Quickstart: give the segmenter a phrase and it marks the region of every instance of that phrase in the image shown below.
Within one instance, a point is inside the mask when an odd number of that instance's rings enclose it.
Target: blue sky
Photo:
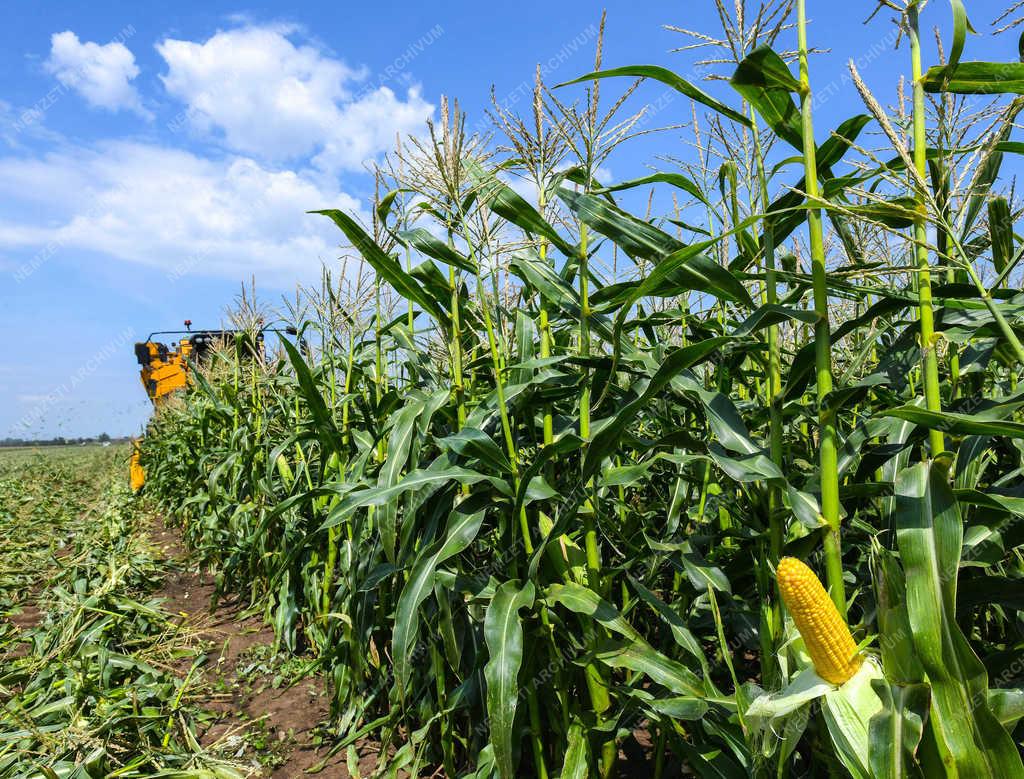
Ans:
[[[589,71],[601,3],[522,1],[500,4],[472,2],[360,4],[343,2],[271,3],[259,5],[183,0],[173,4],[8,1],[0,34],[0,330],[8,335],[0,362],[0,437],[137,433],[149,413],[131,348],[150,331],[175,328],[187,317],[199,326],[219,326],[225,306],[252,275],[263,298],[275,302],[298,282],[310,282],[336,256],[338,236],[326,221],[303,212],[333,206],[364,213],[373,188],[365,164],[391,146],[396,133],[418,132],[443,93],[458,98],[473,122],[483,116],[492,86],[503,101],[526,101],[536,62],[545,63],[549,84]],[[816,58],[812,78],[816,90],[830,90],[815,116],[820,135],[862,107],[843,76],[848,58],[861,58],[861,71],[880,97],[891,100],[907,51],[892,51],[889,14],[862,25],[875,3],[856,0],[847,3],[811,2],[812,42],[831,51]],[[688,73],[697,55],[669,52],[684,42],[662,24],[714,31],[717,27],[712,0],[629,2],[609,1],[604,64],[656,63]],[[682,150],[678,131],[628,145],[609,162],[609,176],[619,180],[642,175],[658,154]],[[970,40],[965,59],[1015,59],[1016,39],[984,35]],[[985,34],[999,4],[969,3],[976,29]],[[948,7],[932,3],[924,23],[948,29]],[[687,121],[690,108],[680,100],[664,110],[664,122]],[[738,102],[725,84],[706,87],[734,105]],[[662,90],[644,85],[636,99],[653,101]]]

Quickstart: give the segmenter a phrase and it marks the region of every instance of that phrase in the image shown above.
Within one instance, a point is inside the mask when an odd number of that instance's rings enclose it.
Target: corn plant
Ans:
[[[949,57],[927,70],[919,29],[923,3],[881,3],[910,40],[911,109],[886,110],[853,70],[849,99],[859,112],[824,133],[814,114],[812,4],[798,0],[751,8],[719,4],[722,33],[696,33],[734,98],[717,97],[670,69],[647,65],[603,66],[613,54],[598,47],[595,70],[557,88],[538,80],[526,117],[496,104],[492,140],[466,131],[466,117],[452,100],[423,137],[404,139],[380,169],[371,225],[339,210],[319,210],[344,236],[345,269],[290,302],[283,320],[295,333],[261,355],[227,342],[198,373],[188,395],[156,414],[142,447],[149,496],[176,518],[224,592],[247,592],[289,651],[310,652],[332,680],[335,746],[347,750],[368,736],[381,742],[380,774],[437,769],[450,776],[613,776],[621,751],[647,761],[654,777],[686,771],[702,776],[1019,776],[1023,694],[1013,668],[1020,644],[1020,372],[1019,205],[999,169],[1020,147],[1008,138],[1020,105],[998,99],[975,115],[963,95],[1024,92],[1024,64],[964,62],[968,17],[957,0]],[[662,133],[665,169],[615,183],[601,182],[601,167],[623,142],[654,131],[648,109],[632,110],[654,83],[679,97],[679,123]],[[623,93],[607,98],[618,77],[632,79]]]

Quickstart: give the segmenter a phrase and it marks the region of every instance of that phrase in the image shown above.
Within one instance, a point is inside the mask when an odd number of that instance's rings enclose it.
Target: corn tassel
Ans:
[[[818,675],[832,684],[841,685],[850,679],[860,667],[862,662],[847,624],[826,592],[819,579],[809,567],[795,558],[787,557],[780,560],[777,571],[777,578],[780,594],[802,637]]]

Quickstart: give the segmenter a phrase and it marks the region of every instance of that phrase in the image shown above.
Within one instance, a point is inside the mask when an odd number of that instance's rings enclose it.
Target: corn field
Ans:
[[[370,737],[382,746],[378,775],[611,777],[639,764],[645,776],[1023,777],[1024,533],[1021,240],[1013,228],[1022,211],[1008,169],[1024,146],[1010,139],[1024,95],[1024,64],[967,60],[975,39],[962,0],[952,0],[954,29],[942,32],[939,63],[922,61],[923,2],[881,2],[875,26],[898,20],[906,79],[885,96],[872,94],[851,63],[848,119],[832,128],[815,121],[813,37],[802,0],[775,0],[757,9],[719,3],[722,30],[697,34],[678,28],[681,48],[732,85],[731,100],[660,66],[613,64],[598,42],[594,70],[560,86],[538,81],[523,114],[495,104],[486,133],[451,100],[422,136],[403,139],[376,171],[378,193],[368,222],[324,204],[314,217],[337,225],[343,257],[311,287],[271,309],[247,291],[232,309],[236,325],[250,333],[221,345],[184,395],[157,412],[142,443],[146,500],[172,518],[225,597],[241,593],[273,625],[280,649],[310,656],[331,682],[333,747],[341,752]],[[619,146],[653,133],[663,149],[655,170],[625,181],[602,181],[601,169]],[[677,93],[668,130],[627,107],[666,87]],[[252,347],[257,330],[294,327],[264,353]],[[1014,28],[1013,8],[996,25]]]
[[[175,776],[203,779],[238,779],[253,774],[221,744],[204,750],[195,736],[208,718],[202,707],[203,691],[194,681],[194,672],[205,662],[197,636],[167,612],[152,590],[168,570],[165,561],[139,530],[148,518],[139,510],[123,478],[123,449],[52,447],[45,455],[25,449],[0,453],[0,590],[0,776],[10,779]]]

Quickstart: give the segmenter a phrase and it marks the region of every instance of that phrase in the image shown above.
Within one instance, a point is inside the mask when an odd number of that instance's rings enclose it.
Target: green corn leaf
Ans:
[[[711,679],[711,671],[702,647],[683,619],[672,607],[665,603],[636,579],[630,577],[631,584],[637,592],[641,599],[648,604],[669,627],[676,644],[686,652],[700,665],[706,683],[710,688],[709,693],[718,694]]]
[[[667,255],[684,248],[683,244],[671,236],[646,222],[631,215],[600,197],[560,187],[557,195],[582,222],[613,241],[632,257],[651,260],[657,262]]]
[[[989,703],[995,715],[1007,729],[1012,729],[1024,716],[1024,689],[1018,688],[1008,689],[989,689]]]
[[[1013,244],[1014,240],[1012,218],[1008,201],[1003,197],[996,197],[988,202],[988,224],[991,241],[993,263],[998,273],[1002,273],[1013,258]]]
[[[527,312],[521,310],[516,312],[515,329],[517,352],[518,359],[511,372],[511,382],[516,383],[527,383],[532,377],[532,370],[527,366],[536,356],[537,329]]]
[[[325,522],[320,526],[321,530],[338,525],[359,508],[370,506],[379,506],[396,499],[405,493],[427,487],[436,487],[456,481],[462,484],[470,485],[486,481],[499,492],[511,496],[511,491],[507,482],[471,469],[455,467],[435,468],[419,469],[411,472],[394,485],[372,487],[351,492],[332,511]]]
[[[887,678],[900,685],[913,685],[924,680],[924,671],[914,648],[906,601],[906,584],[903,572],[894,554],[882,547],[875,538],[872,544],[872,554],[870,560],[877,607],[877,615],[882,664]]]
[[[850,206],[845,205],[837,206],[846,212],[852,213],[860,217],[874,221],[896,229],[910,228],[914,224],[915,202],[913,197],[897,197],[890,200]],[[821,206],[827,208],[833,208],[832,204],[822,201]]]
[[[708,107],[734,121],[744,126],[750,126],[749,119],[715,99],[693,84],[666,68],[650,65],[632,65],[589,73],[576,79],[557,85],[559,87],[610,77],[622,77],[649,78],[663,83],[694,101]]]
[[[486,203],[492,211],[532,235],[544,238],[566,256],[572,256],[576,253],[573,247],[521,196],[476,162],[467,160],[466,164],[471,174],[480,184],[479,196],[482,202]]]
[[[684,374],[673,379],[673,384],[678,388],[700,399],[707,420],[721,446],[732,452],[746,456],[761,453],[764,447],[757,445],[753,440],[739,410],[729,397],[719,392],[707,389],[691,376]]]
[[[785,306],[780,304],[765,304],[754,311],[734,330],[734,335],[739,336],[750,335],[764,328],[787,321],[793,321],[813,325],[817,320],[817,316],[813,311]]]
[[[397,198],[403,190],[399,188],[389,191],[380,200],[377,205],[376,210],[378,218],[382,224],[385,224],[393,206]]]
[[[646,176],[630,180],[606,187],[598,187],[593,190],[593,194],[605,194],[657,183],[667,183],[688,193],[709,207],[713,207],[700,187],[691,179],[681,174],[675,173],[663,173],[659,172]]]
[[[872,779],[909,779],[913,777],[923,777],[914,757],[920,743],[928,710],[929,690],[926,684],[903,686],[889,684],[883,680],[874,680],[873,687],[883,705],[883,710],[874,715],[869,722],[869,762]]]
[[[579,718],[574,718],[570,725],[567,737],[567,745],[562,765],[560,779],[585,779],[589,774],[591,756],[589,742],[586,728]]]
[[[534,584],[528,581],[522,587],[518,581],[506,581],[498,587],[485,615],[483,630],[489,658],[484,668],[484,675],[487,685],[487,710],[491,744],[499,776],[507,779],[516,776],[512,736],[520,689],[518,677],[523,658],[523,629],[519,615],[520,609],[532,607],[534,599]]]
[[[644,641],[618,641],[609,639],[601,642],[595,655],[601,662],[613,668],[621,668],[646,675],[654,682],[663,686],[676,695],[702,699],[706,697],[700,679],[691,671],[683,665],[659,652]]]
[[[388,455],[378,478],[378,486],[385,488],[390,488],[397,484],[401,476],[401,471],[405,467],[410,449],[417,419],[426,405],[420,401],[410,403],[400,408],[394,416],[392,431],[388,441]],[[378,518],[382,542],[387,559],[391,562],[395,562],[396,527],[398,511],[398,501],[391,501],[383,504]]]
[[[334,221],[353,245],[386,283],[392,286],[398,294],[419,305],[427,312],[440,321],[447,321],[436,300],[425,292],[417,282],[403,270],[397,260],[383,251],[352,217],[337,209],[329,209],[309,212],[326,216]]]
[[[503,474],[511,475],[512,467],[507,455],[491,438],[478,429],[465,428],[456,434],[439,439],[438,443],[462,456],[474,458]]]
[[[682,565],[696,591],[701,592],[706,591],[709,587],[717,591],[731,594],[732,589],[728,578],[719,567],[709,564],[703,556],[694,548],[690,541],[683,541],[680,546]]]
[[[642,640],[639,633],[623,618],[615,607],[589,588],[575,583],[567,584],[551,584],[544,592],[544,598],[548,603],[561,605],[576,613],[584,615],[599,622],[606,628],[634,641]]]
[[[675,720],[690,721],[696,721],[701,719],[708,713],[709,705],[705,700],[688,696],[674,696],[665,698],[653,697],[645,704],[648,708],[660,714]]]
[[[570,317],[578,319],[581,311],[578,292],[533,251],[521,250],[514,253],[509,265],[510,269],[525,282],[528,289],[534,290]],[[611,344],[614,334],[603,315],[592,315],[589,321],[595,333]]]
[[[733,339],[727,337],[721,337],[705,340],[692,346],[684,347],[675,350],[666,358],[641,395],[618,411],[619,412],[596,433],[587,449],[583,467],[583,478],[587,479],[596,473],[604,459],[612,454],[626,428],[633,420],[668,383],[681,371],[691,367],[704,360]]]
[[[932,691],[930,714],[940,751],[962,776],[997,778],[1024,775],[1024,766],[1012,740],[989,708],[987,673],[956,623],[956,592],[964,525],[948,479],[948,469],[938,462],[917,464],[900,472],[895,484],[897,541],[906,576],[907,611],[914,644]]]
[[[468,272],[475,274],[477,270],[476,265],[442,240],[423,228],[415,228],[410,230],[400,231],[395,234],[403,244],[417,250],[430,257]]]
[[[300,389],[316,425],[316,429],[324,453],[337,452],[342,451],[341,434],[338,430],[307,364],[297,348],[287,339],[281,337],[280,341],[288,356],[296,375]]]
[[[407,693],[411,667],[416,661],[413,655],[419,623],[419,607],[433,590],[437,567],[468,547],[476,537],[483,522],[484,512],[466,513],[455,511],[450,515],[444,537],[424,549],[419,555],[409,574],[409,578],[399,597],[395,612],[393,638],[395,680],[399,696],[404,699]]]
[[[741,281],[731,272],[706,256],[703,252],[715,242],[708,241],[681,248],[661,258],[654,267],[640,283],[625,285],[621,293],[608,303],[619,306],[618,320],[624,318],[633,303],[646,296],[672,297],[691,290],[713,295],[723,300],[734,302],[753,309],[753,302]]]
[[[956,65],[934,66],[928,69],[922,78],[922,83],[926,92],[934,93],[945,92],[960,94],[1024,94],[1024,63],[1014,62],[1005,63],[991,62],[960,62]]]
[[[520,486],[517,492],[513,514],[518,515],[526,501],[529,486],[545,467],[553,464],[570,454],[584,448],[586,441],[571,433],[567,433],[541,449],[537,454],[533,461],[521,475]]]
[[[863,129],[873,120],[871,116],[864,114],[858,114],[843,121],[817,149],[816,163],[819,179],[826,180],[833,179],[831,168],[839,163],[854,143]],[[775,242],[781,242],[806,220],[807,211],[800,207],[804,200],[803,194],[806,190],[806,178],[802,178],[792,189],[779,197],[769,205],[767,212],[772,226]]]
[[[934,412],[912,404],[906,405],[880,412],[879,416],[893,417],[907,420],[926,428],[937,429],[956,435],[987,435],[1004,436],[1017,439],[1024,438],[1024,423],[1002,420],[979,419],[974,415],[951,412]]]
[[[740,62],[730,81],[731,85],[759,113],[778,136],[799,150],[803,149],[802,130],[800,112],[791,95],[802,91],[800,84],[793,77],[786,62],[768,46],[761,46],[750,53]]]
[[[954,23],[954,35],[947,66],[954,69],[958,66],[965,46],[967,33],[976,34],[976,32],[971,24],[962,0],[950,0]]]

